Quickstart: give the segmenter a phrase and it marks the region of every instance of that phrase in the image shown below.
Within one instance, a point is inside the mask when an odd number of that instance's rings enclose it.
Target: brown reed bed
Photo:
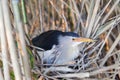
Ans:
[[[1,80],[11,80],[9,79],[16,80],[37,80],[35,79],[42,80],[78,80],[96,80],[100,79],[105,80],[119,80],[120,78],[120,0],[21,0],[18,2],[14,0],[0,0],[0,76]],[[81,50],[82,54],[78,59],[76,59],[77,63],[71,68],[67,67],[73,65],[73,63],[69,64],[59,65],[51,65],[54,67],[46,67],[44,66],[48,64],[43,64],[42,59],[42,57],[39,57],[37,53],[29,48],[29,46],[32,46],[31,39],[34,37],[47,30],[52,30],[71,31],[76,32],[81,36],[99,40],[97,42],[84,44],[80,47],[80,52]],[[87,59],[83,57],[87,55]]]

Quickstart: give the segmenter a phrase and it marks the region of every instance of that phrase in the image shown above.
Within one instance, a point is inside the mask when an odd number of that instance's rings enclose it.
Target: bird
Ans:
[[[85,38],[81,37],[76,33],[72,32],[64,32],[57,30],[48,30],[33,38],[32,41],[33,46],[34,46],[44,49],[43,60],[46,64],[66,64],[72,61],[79,56],[80,52],[79,45],[85,42],[94,42],[95,40],[89,38]]]

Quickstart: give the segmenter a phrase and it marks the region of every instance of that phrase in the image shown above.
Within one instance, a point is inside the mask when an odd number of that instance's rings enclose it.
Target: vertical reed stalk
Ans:
[[[4,74],[3,72],[4,75],[4,79],[6,80],[10,80],[10,73],[9,75],[10,71],[9,73],[9,68],[8,61],[9,63],[8,54],[8,49],[7,45],[6,34],[4,24],[3,20],[4,22],[2,10],[2,5],[1,7],[2,3],[1,5],[1,0],[0,1],[0,30],[1,42],[2,55],[3,67],[4,72],[3,70]]]
[[[20,15],[18,5],[18,0],[12,0],[13,10],[15,21],[18,32],[20,42],[18,42],[20,47],[20,51],[22,56],[23,61],[23,65],[25,77],[25,80],[31,80],[31,77],[30,68],[28,55],[26,49],[25,36],[22,24],[20,17]]]
[[[14,73],[15,77],[16,80],[22,80],[21,72],[19,64],[19,60],[18,60],[16,48],[13,35],[12,34],[12,28],[10,20],[9,12],[8,5],[8,0],[2,0],[3,13],[4,15],[3,14],[4,18],[4,22],[7,36],[8,44],[9,49],[12,63]]]

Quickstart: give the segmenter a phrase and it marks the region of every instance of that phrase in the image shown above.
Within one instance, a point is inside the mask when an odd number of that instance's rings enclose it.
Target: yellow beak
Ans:
[[[91,39],[87,38],[83,38],[81,37],[79,38],[73,38],[73,41],[78,42],[95,42],[96,40]]]

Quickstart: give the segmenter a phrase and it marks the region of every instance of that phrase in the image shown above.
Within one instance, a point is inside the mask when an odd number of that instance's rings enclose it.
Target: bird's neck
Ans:
[[[74,60],[79,54],[79,50],[78,46],[74,46],[74,47],[68,44],[69,45],[62,45],[65,47],[62,47],[61,52],[61,54],[58,59],[57,63],[64,63],[62,62],[67,63]],[[68,48],[68,46],[69,46],[69,47]]]
[[[69,57],[69,58],[74,59],[79,55],[79,50],[78,46],[72,46],[70,44],[68,50],[65,50],[68,52],[66,52]]]

